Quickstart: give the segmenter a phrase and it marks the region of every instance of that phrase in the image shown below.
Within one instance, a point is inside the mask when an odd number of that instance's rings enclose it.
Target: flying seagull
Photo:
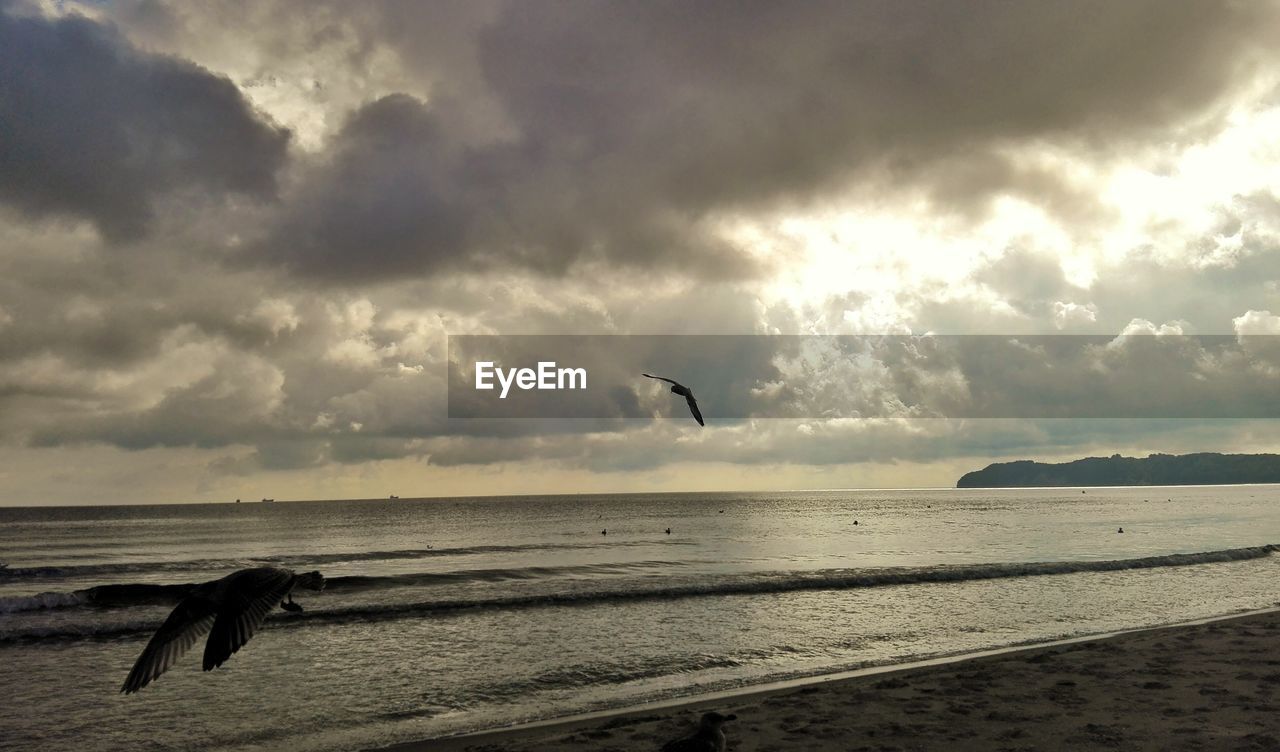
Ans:
[[[705,424],[691,389],[671,379],[644,373],[643,376],[653,379],[665,381],[673,385],[670,390],[673,393],[684,397],[693,416],[700,426],[704,426]]]
[[[270,611],[278,605],[289,611],[301,611],[302,607],[292,601],[292,591],[298,586],[318,591],[323,589],[325,582],[320,572],[310,572],[299,575],[285,568],[261,567],[240,570],[220,579],[199,585],[177,605],[143,650],[121,688],[121,692],[127,694],[137,692],[165,672],[196,642],[206,633],[210,633],[203,656],[203,670],[208,671],[221,665],[250,639]]]
[[[698,729],[691,735],[669,742],[661,748],[661,752],[722,752],[726,749],[727,741],[723,728],[724,723],[731,720],[736,720],[736,715],[731,714],[726,716],[713,711],[702,715]]]

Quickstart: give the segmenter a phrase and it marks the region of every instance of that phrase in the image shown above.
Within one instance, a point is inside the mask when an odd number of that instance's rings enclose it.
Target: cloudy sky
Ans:
[[[1087,454],[1280,450],[1280,426],[1266,419],[915,419],[890,413],[861,418],[708,421],[637,419],[602,422],[449,420],[446,412],[447,334],[943,334],[1244,335],[1280,332],[1280,3],[1147,0],[1080,2],[449,2],[0,2],[0,504],[105,503],[562,492],[952,485],[961,473],[1001,458],[1067,459]],[[625,384],[642,415],[667,414],[672,398],[653,383]],[[868,366],[826,365],[825,381],[862,389]]]

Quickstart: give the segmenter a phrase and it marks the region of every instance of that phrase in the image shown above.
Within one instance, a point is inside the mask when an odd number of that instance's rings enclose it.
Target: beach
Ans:
[[[702,711],[737,714],[727,726],[728,749],[743,752],[810,750],[1058,750],[1103,749],[1140,750],[1280,750],[1280,610],[1195,623],[1012,651],[941,664],[810,683],[799,686],[650,709],[641,708],[587,720],[389,747],[385,752],[494,752],[510,750],[616,751],[653,750],[690,729]]]

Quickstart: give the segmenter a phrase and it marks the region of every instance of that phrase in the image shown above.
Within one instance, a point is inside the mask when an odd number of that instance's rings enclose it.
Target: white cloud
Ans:
[[[1121,341],[1123,337],[1136,336],[1150,336],[1183,335],[1186,322],[1180,321],[1167,322],[1158,326],[1146,319],[1136,318],[1130,321],[1121,331],[1116,341]]]
[[[1249,335],[1271,335],[1280,334],[1280,316],[1273,315],[1269,310],[1249,310],[1244,314],[1233,319],[1233,328],[1235,333],[1240,336]]]
[[[1089,303],[1082,305],[1073,302],[1055,301],[1053,305],[1053,323],[1059,330],[1078,323],[1094,323],[1097,319],[1097,308],[1095,304]]]
[[[335,334],[342,338],[327,347],[323,357],[328,361],[351,368],[371,370],[381,367],[386,359],[395,357],[400,349],[394,341],[384,344],[376,339],[373,331],[378,314],[378,307],[366,297],[341,305],[330,303],[326,307]]]

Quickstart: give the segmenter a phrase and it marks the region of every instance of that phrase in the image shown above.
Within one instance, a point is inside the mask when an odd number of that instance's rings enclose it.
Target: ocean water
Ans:
[[[1228,487],[881,491],[561,496],[505,498],[0,509],[0,661],[0,750],[348,750],[865,666],[1193,619],[1273,606],[1280,600],[1280,486]],[[296,593],[304,613],[275,612],[249,644],[218,670],[201,672],[199,645],[156,682],[132,696],[118,694],[129,668],[182,592],[181,587],[263,564],[322,571],[330,582],[323,593]]]

